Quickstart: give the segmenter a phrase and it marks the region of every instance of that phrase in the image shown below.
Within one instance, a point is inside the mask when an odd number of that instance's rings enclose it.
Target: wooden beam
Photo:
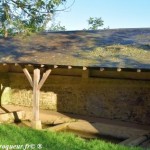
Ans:
[[[39,119],[39,95],[40,97],[39,93],[38,84],[40,80],[40,70],[38,69],[34,69],[34,73],[33,86],[33,119],[34,121],[38,121]]]
[[[46,80],[51,72],[51,69],[47,69],[49,70],[45,70],[47,71],[44,73],[42,78],[40,82],[39,81],[38,89],[40,90]]]
[[[33,64],[28,64],[29,67],[33,66],[31,65]]]
[[[150,138],[150,134],[145,134],[147,135],[144,135],[132,137],[118,144],[129,146],[138,146],[149,139]]]
[[[120,72],[123,70],[121,68],[117,68],[117,71]]]
[[[17,63],[15,63],[15,66],[19,66],[19,64]]]
[[[46,65],[41,64],[41,68],[42,68]]]
[[[40,69],[36,68],[35,70],[34,68],[33,75],[33,116],[32,127],[37,129],[41,129],[42,128],[41,126],[41,122],[39,118],[39,106],[40,92],[38,86],[40,79]]]
[[[100,71],[104,71],[105,69],[104,68],[100,68]]]
[[[7,64],[8,63],[3,63],[3,66],[6,66]]]
[[[141,69],[137,69],[137,72],[140,73],[141,71]]]
[[[86,68],[84,65],[83,70],[87,70],[87,66]]]
[[[72,69],[72,66],[68,66],[68,69]]]
[[[33,87],[33,83],[32,78],[30,74],[26,68],[23,68],[23,71],[27,78],[31,86],[32,87]]]
[[[58,66],[56,65],[54,65],[54,68],[58,68]]]

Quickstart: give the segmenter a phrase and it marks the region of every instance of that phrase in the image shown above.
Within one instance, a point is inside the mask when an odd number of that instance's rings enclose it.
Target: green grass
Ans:
[[[20,127],[18,127],[14,125],[7,125],[1,124],[0,127],[0,145],[15,145],[19,144],[19,145],[34,144],[37,146],[37,144],[42,144],[43,150],[88,150],[141,150],[141,148],[127,147],[122,146],[104,142],[105,141],[93,140],[87,141],[78,137],[75,136],[75,135],[67,133],[57,133],[53,132],[43,131],[34,130],[30,128]],[[38,148],[35,148],[35,150],[38,150]],[[32,148],[27,148],[30,149]]]

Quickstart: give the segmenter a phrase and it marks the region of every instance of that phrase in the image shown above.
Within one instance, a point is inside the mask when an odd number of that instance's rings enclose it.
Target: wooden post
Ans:
[[[25,74],[30,84],[33,89],[33,114],[32,123],[32,127],[36,129],[40,129],[42,128],[41,121],[39,117],[39,108],[40,94],[40,90],[46,80],[51,72],[51,70],[49,69],[46,70],[41,79],[40,81],[40,69],[38,68],[34,69],[33,74],[33,80],[30,74],[27,69],[28,68],[23,67],[23,71]]]
[[[42,127],[41,122],[39,118],[39,106],[40,92],[38,88],[38,86],[40,79],[40,69],[36,68],[38,69],[34,69],[33,74],[33,116],[32,127],[37,129],[41,129]]]

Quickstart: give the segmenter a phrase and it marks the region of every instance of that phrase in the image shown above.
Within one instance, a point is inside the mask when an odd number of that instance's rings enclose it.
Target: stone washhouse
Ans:
[[[10,104],[24,106],[33,107],[33,115],[32,126],[35,128],[40,128],[41,124],[39,117],[39,108],[52,110],[60,112],[65,112],[89,116],[92,116],[111,119],[115,119],[142,124],[150,125],[150,28],[139,28],[135,29],[111,29],[95,31],[76,31],[48,32],[35,34],[25,37],[18,35],[14,37],[0,38],[0,101],[1,105]]]

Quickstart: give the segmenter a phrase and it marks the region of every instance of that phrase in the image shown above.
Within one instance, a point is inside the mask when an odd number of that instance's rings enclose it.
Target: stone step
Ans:
[[[60,124],[53,127],[50,127],[42,130],[49,131],[62,131],[66,129],[69,123],[62,123],[64,124]]]
[[[3,113],[5,114],[0,114],[0,123],[10,123],[17,122],[21,120],[24,120],[26,115],[25,112],[26,111],[13,111],[15,112]]]

